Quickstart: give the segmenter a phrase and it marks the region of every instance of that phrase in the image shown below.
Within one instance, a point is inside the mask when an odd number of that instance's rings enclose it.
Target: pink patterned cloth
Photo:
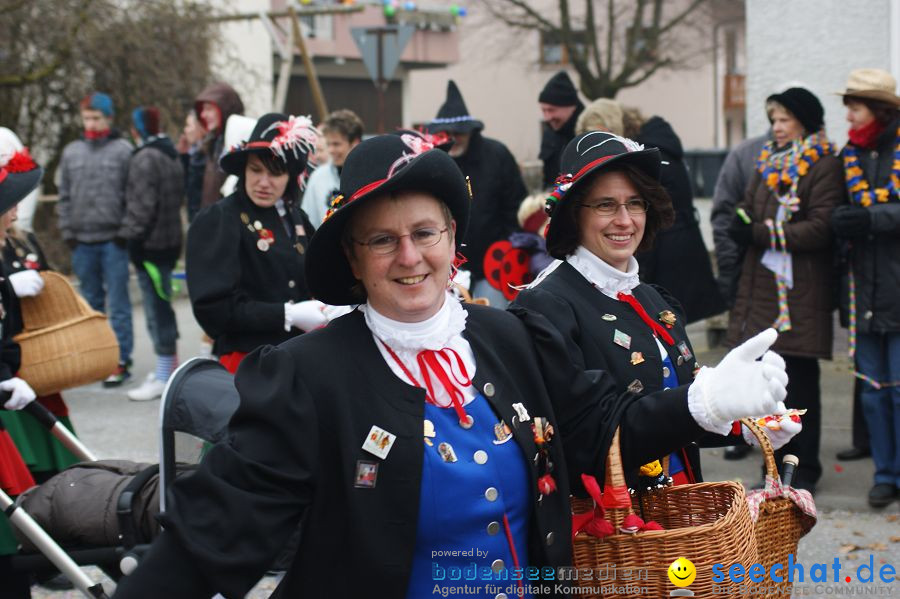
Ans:
[[[773,499],[781,497],[786,497],[792,500],[800,509],[804,513],[814,519],[818,518],[815,503],[809,491],[782,486],[780,479],[765,475],[765,488],[750,491],[747,495],[747,499],[752,520],[754,523],[758,520],[760,504],[768,499]]]

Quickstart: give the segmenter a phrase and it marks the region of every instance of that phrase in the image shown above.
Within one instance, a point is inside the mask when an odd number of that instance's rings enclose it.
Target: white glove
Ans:
[[[334,305],[324,305],[323,312],[329,322],[335,319],[345,315],[353,311],[353,307],[348,305],[332,306]]]
[[[762,426],[774,449],[777,450],[781,448],[785,445],[796,435],[802,430],[802,422],[794,422],[790,417],[786,417],[778,423],[780,428],[776,429],[769,428],[768,426]],[[742,436],[747,444],[753,446],[758,446],[759,443],[755,435],[749,431],[746,427],[742,427]],[[779,407],[780,413],[784,413],[786,409],[783,403],[779,401]]]
[[[17,377],[14,377],[0,382],[0,390],[12,393],[11,396],[4,404],[4,408],[8,410],[20,410],[33,401],[36,397],[34,390],[30,387],[26,381]]]
[[[323,311],[325,304],[317,300],[310,300],[297,303],[285,303],[285,331],[290,331],[291,327],[295,327],[305,332],[324,326],[329,321]]]
[[[729,434],[732,422],[741,418],[785,413],[783,401],[786,396],[787,377],[784,360],[773,352],[767,350],[777,339],[778,333],[771,327],[730,351],[716,367],[701,369],[688,390],[688,406],[691,414],[703,429],[725,435]]]
[[[25,270],[8,275],[8,278],[17,297],[28,297],[38,295],[44,287],[44,280],[38,272],[33,270]]]

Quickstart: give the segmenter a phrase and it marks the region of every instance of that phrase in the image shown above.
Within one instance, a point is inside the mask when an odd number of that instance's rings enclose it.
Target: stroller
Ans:
[[[126,463],[133,474],[121,476],[107,487],[109,495],[103,503],[115,507],[106,510],[99,519],[100,527],[114,529],[113,538],[119,542],[110,545],[69,546],[64,540],[65,549],[52,539],[63,529],[55,522],[58,518],[45,518],[45,523],[54,522],[47,532],[29,514],[29,506],[48,506],[56,516],[70,512],[104,511],[94,495],[86,505],[72,505],[84,501],[77,490],[67,498],[61,493],[54,500],[55,486],[65,490],[77,484],[80,469],[96,479],[98,472],[108,477],[109,464],[124,464],[116,461],[98,462],[87,449],[42,406],[33,402],[26,407],[66,446],[84,460],[20,496],[14,505],[5,495],[0,496],[0,508],[7,510],[11,522],[40,553],[23,553],[13,558],[14,567],[41,576],[60,571],[87,597],[105,597],[102,587],[89,579],[78,565],[97,565],[114,580],[134,571],[157,530],[154,514],[165,512],[165,491],[179,473],[190,469],[183,464],[197,464],[207,444],[225,439],[229,420],[239,405],[239,397],[233,383],[233,376],[218,362],[205,358],[194,358],[181,365],[172,375],[163,393],[160,408],[160,464],[151,466]],[[55,478],[76,477],[62,485]],[[42,491],[52,483],[54,487],[42,495]]]

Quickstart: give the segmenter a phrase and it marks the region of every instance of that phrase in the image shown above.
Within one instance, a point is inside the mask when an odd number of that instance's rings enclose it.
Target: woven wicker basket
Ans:
[[[815,524],[816,519],[803,512],[790,498],[780,497],[772,499],[767,499],[760,504],[758,518],[755,524],[755,533],[760,561],[765,567],[767,574],[775,563],[787,564],[788,555],[793,554],[796,562],[799,539],[806,535]],[[774,456],[774,450],[768,437],[761,426],[751,419],[742,419],[742,423],[754,434],[764,455],[766,475],[778,481],[779,476]],[[779,583],[768,579],[758,586],[768,588],[777,587],[783,597],[786,593],[786,589],[792,585],[782,568],[783,581]]]
[[[20,345],[22,356],[18,376],[26,380],[39,396],[51,394],[62,390],[103,380],[115,370],[118,364],[119,352],[117,340],[105,316],[91,309],[63,276],[55,272],[45,271],[41,273],[46,284],[39,295],[20,299],[24,329],[15,339]]]
[[[757,549],[748,507],[742,486],[736,482],[724,481],[672,486],[633,498],[634,505],[624,508],[606,507],[606,516],[617,532],[610,536],[599,538],[580,532],[573,539],[574,564],[579,572],[588,569],[598,572],[608,571],[614,565],[620,573],[623,569],[631,570],[632,580],[627,586],[642,588],[635,594],[623,593],[621,588],[616,590],[615,597],[667,597],[676,588],[668,578],[668,568],[678,557],[685,557],[694,564],[698,575],[689,588],[698,597],[713,597],[712,564],[720,563],[727,567],[734,563],[750,564],[757,562]],[[611,489],[626,486],[617,430],[607,458],[605,489]],[[633,534],[618,532],[624,517],[638,509],[642,518],[658,522],[665,530],[640,532]],[[747,587],[731,583],[727,578],[721,583],[715,583],[717,592],[733,597],[745,597]],[[605,582],[578,580],[582,588],[578,596],[598,599],[603,596],[596,592]],[[572,498],[573,515],[596,510],[594,500]],[[619,587],[627,585],[621,576],[614,582]]]

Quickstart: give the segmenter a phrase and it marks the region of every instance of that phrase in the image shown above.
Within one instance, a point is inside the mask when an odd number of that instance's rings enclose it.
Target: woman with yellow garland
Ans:
[[[781,334],[772,349],[784,357],[789,378],[786,403],[788,408],[807,409],[802,431],[776,453],[777,463],[787,453],[797,454],[799,461],[793,486],[814,491],[822,470],[819,458],[821,423],[818,358],[830,359],[833,339],[832,318],[832,239],[829,221],[833,208],[843,200],[843,175],[840,162],[824,131],[824,109],[816,96],[804,88],[795,87],[767,98],[766,107],[774,138],[764,146],[757,163],[757,169],[728,231],[736,242],[746,248],[735,304],[731,312],[726,344],[733,347],[767,326],[775,327]]]
[[[875,467],[874,484],[867,497],[871,507],[885,507],[897,498],[900,485],[900,332],[900,308],[897,301],[897,290],[900,283],[900,111],[900,97],[895,93],[896,81],[889,73],[879,69],[859,69],[851,72],[843,95],[850,127],[848,142],[842,152],[847,192],[846,202],[834,210],[831,222],[840,244],[846,270],[842,273],[841,320],[850,329],[850,354],[855,358],[856,376],[862,382],[861,403],[870,436],[870,444]]]

